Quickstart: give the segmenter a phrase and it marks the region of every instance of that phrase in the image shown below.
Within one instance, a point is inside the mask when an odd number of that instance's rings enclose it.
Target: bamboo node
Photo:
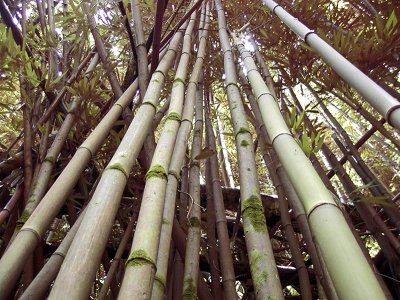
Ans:
[[[153,265],[156,269],[156,264],[147,254],[145,250],[139,249],[140,250],[136,250],[132,251],[126,262],[126,267],[135,267],[148,264]]]
[[[154,177],[167,180],[168,174],[164,168],[163,166],[157,164],[157,165],[152,166],[146,174],[145,177],[146,182],[149,178],[153,178]]]
[[[244,127],[240,127],[238,131],[235,135],[235,140],[239,134],[247,133],[251,134],[250,130],[248,128]]]
[[[170,112],[172,113],[169,113],[166,119],[167,122],[168,120],[181,122],[181,117],[178,113],[174,112]]]

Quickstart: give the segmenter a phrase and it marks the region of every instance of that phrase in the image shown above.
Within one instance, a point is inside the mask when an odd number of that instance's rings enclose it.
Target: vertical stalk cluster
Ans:
[[[150,168],[146,175],[146,183],[143,195],[141,207],[130,254],[126,264],[126,269],[119,296],[120,299],[132,298],[133,299],[149,299],[151,296],[156,268],[156,263],[162,219],[169,166],[174,147],[175,141],[180,123],[184,99],[185,83],[187,71],[186,67],[190,57],[191,41],[190,37],[192,33],[194,25],[196,13],[193,13],[192,17],[188,23],[184,38],[183,47],[171,94],[171,100],[165,124],[154,153]],[[162,284],[166,285],[165,280]]]
[[[340,298],[362,299],[368,297],[376,299],[385,299],[384,294],[376,278],[357,243],[342,214],[342,213],[302,150],[292,137],[281,114],[275,99],[264,82],[255,64],[250,52],[246,50],[240,38],[234,38],[247,72],[247,76],[255,94],[271,143],[290,179],[305,209],[315,241],[332,276],[333,282]],[[362,287],[355,289],[353,287],[360,284],[360,278],[362,282]],[[334,233],[336,237],[335,241],[330,238]]]
[[[132,167],[144,142],[147,133],[151,126],[166,75],[165,75],[174,60],[177,51],[181,42],[182,32],[177,32],[172,41],[168,50],[151,79],[143,102],[119,146],[103,173],[97,188],[90,203],[87,208],[86,216],[83,221],[69,250],[48,299],[61,299],[79,297],[86,297],[89,293],[91,285],[95,275],[118,209],[120,200]],[[68,296],[64,293],[65,289],[71,290]],[[82,259],[87,264],[82,264]]]
[[[239,172],[241,201],[241,209],[251,273],[257,299],[265,299],[269,297],[274,297],[278,299],[283,299],[282,289],[280,283],[272,250],[271,243],[268,236],[265,218],[261,201],[255,162],[254,151],[252,146],[252,139],[247,122],[239,90],[237,84],[236,66],[228,36],[224,12],[220,0],[215,1],[218,17],[218,24],[220,41],[224,56],[225,83],[234,129],[239,168]]]

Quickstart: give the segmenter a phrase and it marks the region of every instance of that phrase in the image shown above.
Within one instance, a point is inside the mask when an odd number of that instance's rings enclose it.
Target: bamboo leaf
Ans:
[[[212,156],[213,154],[214,156],[215,151],[212,150],[206,147],[207,148],[202,149],[200,153],[193,159],[198,160],[203,160],[208,158]]]

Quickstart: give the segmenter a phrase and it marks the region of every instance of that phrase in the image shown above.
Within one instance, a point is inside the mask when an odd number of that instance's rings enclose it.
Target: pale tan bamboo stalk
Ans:
[[[102,300],[107,299],[107,295],[108,291],[116,272],[121,263],[121,259],[126,249],[127,244],[131,238],[133,229],[138,217],[138,213],[134,212],[122,238],[117,250],[116,254],[111,263],[111,266],[108,272],[100,291],[99,295],[97,299]]]
[[[169,165],[174,148],[175,141],[179,128],[184,100],[186,73],[187,75],[187,65],[190,59],[191,37],[195,21],[196,14],[194,13],[188,23],[184,38],[181,57],[176,74],[171,94],[171,100],[165,124],[157,144],[151,164],[150,168],[146,175],[146,185],[143,193],[143,197],[130,255],[126,263],[126,268],[119,296],[119,299],[148,299],[151,297],[156,269],[156,263],[161,227]],[[166,282],[166,276],[162,282],[165,288]]]
[[[250,53],[245,48],[242,41],[238,37],[233,37],[243,60],[249,80],[259,104],[261,113],[271,142],[297,193],[302,202],[309,219],[310,226],[323,258],[332,276],[333,282],[340,298],[347,299],[365,299],[369,297],[376,299],[385,299],[384,294],[377,280],[356,241],[344,218],[342,213],[309,161],[291,135],[280,112],[275,99],[271,94],[258,71]],[[333,233],[336,237],[335,241],[329,240]],[[335,222],[335,229],[330,225]],[[360,287],[355,290],[355,286]]]
[[[105,46],[96,23],[96,20],[91,12],[91,8],[87,2],[82,2],[83,9],[87,17],[88,21],[88,25],[89,27],[96,45],[96,48],[102,62],[105,71],[109,80],[112,89],[114,94],[117,99],[123,94],[116,75],[114,71],[110,68],[110,64]]]
[[[223,135],[223,130],[222,123],[218,115],[216,115],[217,124],[218,128],[218,140],[220,141],[221,147],[221,152],[223,160],[224,161],[222,161],[227,173],[228,181],[229,184],[227,186],[232,188],[236,186],[235,185],[232,170],[229,159],[229,153],[228,153],[226,144],[225,139]]]
[[[21,216],[18,221],[19,227],[21,227],[31,214],[45,194],[49,184],[54,166],[68,136],[70,130],[75,125],[76,115],[79,111],[79,109],[82,98],[78,98],[73,102],[70,110],[65,119],[50,148],[47,152],[45,159],[43,161],[37,177],[30,193],[28,202]],[[91,74],[96,65],[94,62],[99,61],[94,57],[85,74]]]
[[[209,149],[215,152],[210,158],[210,175],[212,182],[212,186],[213,198],[215,210],[216,226],[218,237],[219,253],[219,257],[221,268],[223,288],[225,299],[237,299],[235,274],[233,264],[232,254],[230,250],[230,243],[226,217],[221,184],[219,180],[218,163],[218,159],[216,153],[216,148],[215,137],[210,117],[210,110],[206,102],[205,124],[206,130],[206,135],[209,145]]]
[[[195,122],[193,134],[193,139],[191,151],[191,158],[189,172],[189,193],[191,201],[188,213],[188,230],[186,244],[184,275],[182,294],[182,299],[196,299],[199,275],[199,262],[201,223],[200,190],[200,161],[195,158],[200,154],[202,149],[203,129],[203,89],[200,77],[196,94],[195,109]]]
[[[137,89],[138,85],[136,80],[124,93],[98,125],[79,148],[68,164],[46,194],[20,231],[13,242],[0,260],[0,294],[6,297],[17,280],[24,265],[24,261],[34,250],[40,238],[43,237],[47,229],[63,205],[65,200],[76,183],[91,158],[96,154],[115,122],[121,114],[123,109],[130,103]]]
[[[134,25],[135,34],[135,38],[137,58],[138,75],[140,96],[140,102],[142,101],[144,96],[147,89],[149,73],[148,66],[148,61],[146,45],[146,41],[145,41],[143,28],[141,15],[139,7],[139,0],[131,0],[132,8],[132,17]]]
[[[218,14],[218,21],[220,41],[224,55],[225,83],[235,134],[236,146],[238,157],[241,200],[241,209],[247,249],[255,293],[257,299],[266,299],[269,297],[273,297],[277,299],[283,299],[283,295],[270,240],[269,240],[263,208],[261,201],[256,168],[252,139],[245,114],[239,90],[237,84],[236,66],[229,40],[224,12],[220,0],[215,0],[216,7]]]
[[[41,270],[34,279],[19,299],[28,300],[39,300],[45,298],[46,293],[50,287],[53,280],[55,279],[64,259],[80,225],[84,217],[85,211],[82,211],[77,220],[67,234],[57,249],[52,255]]]
[[[173,220],[175,209],[176,194],[180,172],[185,155],[188,140],[192,125],[192,121],[194,112],[194,101],[198,79],[202,68],[205,54],[209,23],[207,18],[205,28],[201,37],[196,60],[188,85],[184,108],[182,116],[182,120],[177,137],[174,150],[169,168],[168,181],[166,189],[165,202],[159,247],[157,259],[157,270],[153,287],[152,299],[162,299],[165,289],[165,279],[167,275],[168,261]]]
[[[89,205],[84,219],[69,250],[48,299],[70,299],[87,297],[101,259],[102,254],[114,221],[125,185],[132,167],[142,146],[154,116],[166,74],[174,60],[178,48],[183,34],[180,30],[174,37],[168,50],[152,77],[143,102],[113,157],[103,173],[98,186]],[[64,294],[65,288],[69,291],[68,295]]]

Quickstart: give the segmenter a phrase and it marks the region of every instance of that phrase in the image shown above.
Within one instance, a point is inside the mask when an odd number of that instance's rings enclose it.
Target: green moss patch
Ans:
[[[125,169],[124,168],[122,164],[118,163],[114,163],[112,164],[107,166],[106,169],[107,170],[118,170],[122,172],[128,179],[129,175],[130,174],[127,174]]]
[[[154,266],[156,265],[154,261],[147,255],[146,251],[142,250],[136,250],[132,252],[131,253],[126,262],[126,267],[134,267],[143,265],[150,264]]]
[[[184,284],[184,289],[182,295],[182,300],[198,300],[196,287],[195,286],[193,282],[193,279],[189,278],[191,279],[185,279]]]
[[[248,141],[244,140],[242,140],[240,144],[242,147],[246,147],[250,145]]]
[[[173,87],[175,87],[180,84],[183,84],[184,86],[185,82],[180,78],[175,78],[173,83]]]
[[[166,119],[168,122],[168,120],[172,120],[180,122],[181,121],[181,117],[178,113],[174,112],[170,112],[172,113],[169,113]]]
[[[250,130],[248,128],[244,127],[240,127],[236,134],[237,137],[239,134],[247,133],[251,134]]]
[[[150,168],[148,172],[146,173],[145,180],[147,180],[150,178],[154,178],[154,177],[167,180],[168,174],[162,165],[155,165],[154,166]]]
[[[201,220],[200,222],[199,218],[195,217],[191,217],[189,220],[189,225],[192,227],[200,227],[201,225]]]
[[[55,162],[55,158],[51,156],[46,157],[43,161],[44,162],[48,162],[52,164],[56,163]]]
[[[255,231],[260,232],[266,232],[267,229],[266,224],[263,207],[261,201],[260,197],[253,195],[252,196],[245,200],[242,205],[242,215],[244,219],[249,219],[251,224]]]

